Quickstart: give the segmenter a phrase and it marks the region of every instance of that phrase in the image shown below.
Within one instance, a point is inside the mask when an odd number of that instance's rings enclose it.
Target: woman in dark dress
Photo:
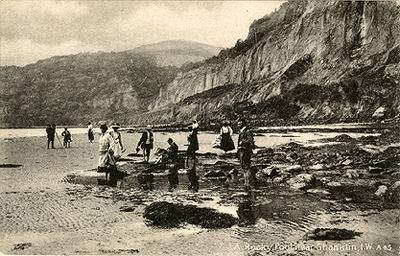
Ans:
[[[232,136],[233,132],[231,127],[229,126],[227,122],[224,122],[220,132],[221,143],[220,148],[226,152],[235,149],[234,143],[231,136]]]
[[[94,139],[93,128],[93,127],[89,121],[88,126],[88,138],[90,142],[91,144]]]

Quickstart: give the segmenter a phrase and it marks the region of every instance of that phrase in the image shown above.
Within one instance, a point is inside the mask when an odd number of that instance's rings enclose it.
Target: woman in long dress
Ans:
[[[220,148],[226,152],[232,150],[236,149],[235,148],[234,141],[233,143],[232,136],[233,132],[231,127],[229,126],[227,122],[224,122],[220,132],[221,143]]]
[[[113,157],[117,160],[121,158],[123,150],[124,150],[122,143],[122,140],[121,133],[118,131],[120,127],[119,123],[115,123],[110,127],[114,130],[110,131],[110,134],[113,139],[113,141],[112,148],[114,153]]]
[[[91,144],[93,142],[94,138],[93,127],[91,123],[89,121],[88,126],[88,138]]]
[[[106,174],[106,180],[108,175],[115,167],[115,160],[113,157],[113,151],[112,147],[114,143],[114,141],[110,134],[107,131],[108,128],[106,124],[100,125],[101,133],[99,140],[99,155],[98,172],[105,172]]]

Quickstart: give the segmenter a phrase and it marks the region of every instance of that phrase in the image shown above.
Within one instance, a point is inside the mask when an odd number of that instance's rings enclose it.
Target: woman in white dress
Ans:
[[[113,157],[117,160],[120,159],[124,150],[122,143],[122,140],[121,133],[118,131],[120,127],[119,123],[115,123],[110,127],[114,130],[110,131],[110,134],[114,141],[112,148],[114,153]]]
[[[110,134],[107,131],[108,128],[106,124],[100,125],[101,133],[99,140],[99,155],[98,172],[105,172],[106,174],[106,180],[108,176],[108,175],[115,167],[115,160],[113,157],[113,152],[114,154],[112,147],[114,143],[114,141]]]

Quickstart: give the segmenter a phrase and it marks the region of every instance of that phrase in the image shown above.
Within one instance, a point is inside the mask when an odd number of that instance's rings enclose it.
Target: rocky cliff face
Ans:
[[[256,106],[250,112],[259,116],[265,114],[265,118],[277,118],[301,120],[346,121],[358,121],[371,119],[375,110],[380,107],[385,107],[387,118],[400,113],[399,87],[400,73],[400,8],[398,2],[329,1],[302,0],[286,2],[279,10],[256,21],[251,25],[247,39],[243,42],[239,41],[232,49],[223,50],[218,57],[209,59],[200,66],[185,73],[181,73],[167,86],[161,89],[158,97],[155,102],[149,105],[149,110],[155,113],[175,106],[168,117],[177,120],[199,116],[204,112],[211,113],[220,113],[240,102]],[[224,90],[218,92],[215,103],[200,101],[195,97],[200,93],[217,88],[222,86]],[[290,109],[281,113],[273,107],[275,103],[281,103],[281,107]],[[314,95],[308,100],[304,100],[308,94]],[[285,116],[289,110],[290,116]]]

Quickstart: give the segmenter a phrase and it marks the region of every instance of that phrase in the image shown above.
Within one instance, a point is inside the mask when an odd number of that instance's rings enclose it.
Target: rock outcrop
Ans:
[[[148,108],[152,113],[172,108],[163,119],[179,121],[195,116],[200,119],[205,115],[223,112],[235,108],[235,103],[244,102],[257,105],[250,114],[257,114],[258,119],[263,119],[262,114],[266,114],[265,119],[344,121],[372,120],[378,118],[389,118],[398,114],[400,110],[399,87],[400,71],[400,8],[398,2],[352,1],[330,1],[302,0],[283,3],[279,10],[256,21],[250,27],[248,37],[243,41],[238,41],[234,48],[222,50],[218,56],[207,60],[197,67],[186,72],[181,73],[167,86],[161,89],[157,98]],[[209,100],[205,99],[202,94],[208,91],[217,93]],[[373,116],[377,109],[383,109],[385,113]],[[280,110],[274,109],[274,105],[280,105]]]

